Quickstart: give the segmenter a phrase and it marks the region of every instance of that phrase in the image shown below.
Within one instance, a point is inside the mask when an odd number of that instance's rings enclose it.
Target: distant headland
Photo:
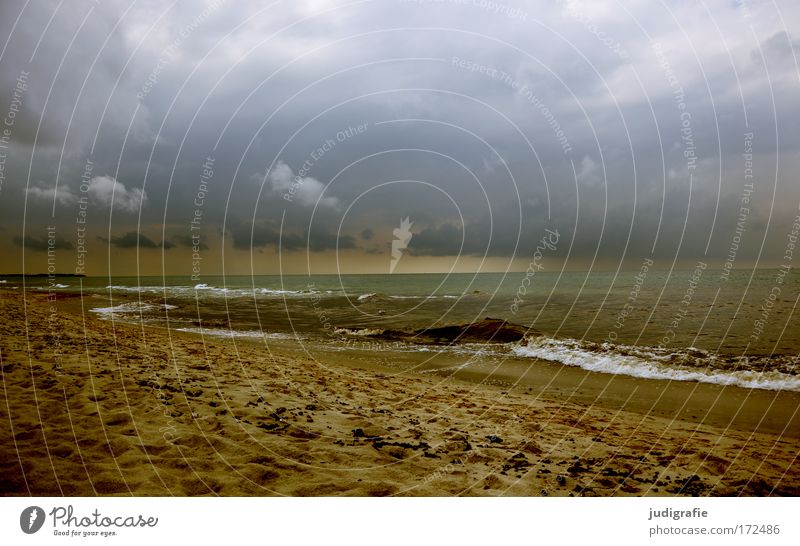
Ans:
[[[45,277],[43,278],[52,277],[84,277],[87,275],[81,274],[59,273],[48,274],[50,273],[38,273],[34,274],[22,273],[0,273],[0,277],[15,277],[36,278]]]

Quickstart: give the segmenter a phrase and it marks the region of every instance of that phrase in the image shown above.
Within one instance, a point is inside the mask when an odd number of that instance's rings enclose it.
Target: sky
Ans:
[[[492,0],[256,1],[43,1],[0,4],[0,232],[1,272],[56,272],[95,275],[191,275],[196,279],[218,274],[395,273],[545,269],[636,269],[647,259],[660,269],[687,268],[701,261],[720,269],[791,266],[800,217],[800,4],[794,1],[590,1],[504,2]]]

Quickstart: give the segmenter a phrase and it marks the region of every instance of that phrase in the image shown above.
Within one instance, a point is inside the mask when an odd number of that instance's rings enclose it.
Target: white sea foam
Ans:
[[[179,331],[216,337],[241,338],[293,339],[298,339],[298,336],[286,333],[268,332],[264,332],[257,330],[235,330],[219,328],[185,327],[176,329]]]
[[[388,297],[391,299],[402,300],[424,300],[447,299],[457,299],[463,296],[451,295],[393,295]]]
[[[148,313],[155,311],[173,309],[177,308],[177,306],[165,304],[154,304],[143,302],[127,302],[111,307],[93,308],[89,311],[103,315],[126,315]]]
[[[543,337],[529,338],[527,345],[513,347],[513,353],[521,357],[532,357],[578,367],[591,371],[627,375],[640,378],[685,381],[692,381],[759,389],[800,391],[800,377],[775,371],[734,370],[728,371],[706,368],[692,369],[666,364],[675,359],[677,354],[646,347],[637,348],[621,346],[618,352],[609,344],[589,346],[576,340],[560,340]],[[709,364],[713,357],[709,356]]]
[[[291,296],[312,294],[317,292],[296,290],[274,289],[264,288],[259,289],[259,293],[267,295],[286,295]]]
[[[276,289],[270,288],[238,288],[218,287],[202,283],[191,286],[130,286],[112,285],[106,286],[106,289],[114,291],[141,293],[163,294],[180,297],[196,297],[198,293],[206,297],[251,297],[255,295],[270,296],[304,296],[318,293],[314,291]]]
[[[357,329],[341,328],[334,328],[334,333],[342,335],[346,335],[360,337],[372,336],[381,334],[383,331],[382,329],[370,328]]]

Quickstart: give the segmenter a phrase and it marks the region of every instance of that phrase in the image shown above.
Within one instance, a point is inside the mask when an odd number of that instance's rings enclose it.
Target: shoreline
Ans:
[[[532,363],[520,382],[503,382],[502,370],[492,376],[501,382],[489,386],[481,376],[408,373],[397,354],[344,351],[315,360],[302,357],[302,348],[287,342],[264,344],[104,321],[90,313],[80,297],[56,300],[54,319],[45,294],[3,292],[0,301],[7,328],[1,341],[3,382],[2,494],[269,495],[789,495],[799,495],[797,393],[750,393],[742,388],[675,382],[626,378],[545,363]],[[654,412],[645,411],[653,396],[662,397]],[[716,396],[721,403],[707,406]]]

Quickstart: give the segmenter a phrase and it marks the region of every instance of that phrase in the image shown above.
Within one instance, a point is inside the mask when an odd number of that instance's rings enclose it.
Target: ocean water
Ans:
[[[800,391],[800,321],[797,310],[800,282],[796,273],[774,270],[734,271],[726,278],[710,268],[667,272],[650,270],[645,265],[639,270],[616,273],[565,272],[387,275],[248,276],[204,277],[199,284],[184,277],[112,277],[58,278],[52,287],[46,278],[17,278],[0,279],[0,289],[83,293],[86,308],[108,320],[149,324],[208,335],[271,340],[296,339],[316,347],[390,351],[448,351],[530,361],[539,359],[594,371],[658,379],[707,382],[751,388]],[[530,329],[525,339],[514,343],[477,343],[428,346],[403,342],[378,342],[383,329],[419,329],[474,322],[488,317],[506,320]]]

